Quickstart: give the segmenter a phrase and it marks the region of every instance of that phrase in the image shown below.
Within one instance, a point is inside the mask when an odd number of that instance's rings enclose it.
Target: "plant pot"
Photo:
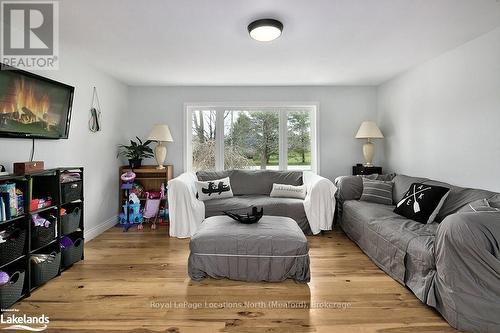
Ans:
[[[129,165],[131,169],[137,168],[141,167],[142,161],[142,159],[129,159],[128,162],[129,160]]]

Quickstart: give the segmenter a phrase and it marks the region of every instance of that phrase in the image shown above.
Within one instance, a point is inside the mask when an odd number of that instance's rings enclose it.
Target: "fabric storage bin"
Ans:
[[[79,238],[75,240],[73,246],[61,250],[62,256],[62,266],[67,267],[81,260],[83,253],[83,247],[84,243],[83,239]]]
[[[79,228],[81,216],[81,208],[79,207],[75,207],[72,212],[61,216],[60,219],[61,227],[61,231],[63,235],[67,235],[75,231]]]
[[[82,181],[73,181],[75,182],[70,182],[61,184],[61,201],[62,203],[66,203],[77,200],[81,199],[82,195],[82,191],[83,183]]]
[[[25,271],[16,271],[11,275],[8,283],[0,287],[0,309],[6,309],[11,306],[21,298],[23,291],[24,284],[25,278]]]
[[[0,265],[5,264],[19,257],[23,254],[26,241],[26,230],[18,228],[12,234],[7,241],[0,244]]]
[[[55,220],[52,220],[49,227],[39,226],[32,226],[31,245],[31,249],[37,249],[48,244],[53,241],[56,235],[56,225]]]
[[[32,261],[31,262],[32,286],[38,286],[46,282],[55,277],[58,273],[60,268],[61,260],[61,253],[52,252],[51,255],[54,255],[54,258],[48,259],[45,261],[40,263],[36,263]]]

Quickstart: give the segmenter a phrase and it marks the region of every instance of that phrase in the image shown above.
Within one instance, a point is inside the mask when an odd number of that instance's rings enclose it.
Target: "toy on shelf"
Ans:
[[[161,205],[159,212],[160,224],[165,223],[168,221],[169,217],[169,211],[165,204],[162,207]]]
[[[165,193],[165,187],[163,182],[160,188],[160,192],[145,192],[146,197],[146,201],[143,213],[143,217],[149,220],[153,219],[152,222],[151,229],[156,229],[156,224],[159,214],[161,201],[166,198]],[[142,224],[137,228],[142,229]]]
[[[142,198],[144,193],[144,188],[140,183],[134,182],[132,186],[131,192],[137,195],[137,197]]]
[[[125,190],[127,200],[123,206],[123,212],[119,216],[119,223],[123,225],[124,231],[128,231],[132,224],[139,224],[143,222],[143,217],[140,211],[140,200],[135,193],[131,192],[133,188],[136,175],[133,171],[127,171],[121,175],[122,184],[120,189]]]

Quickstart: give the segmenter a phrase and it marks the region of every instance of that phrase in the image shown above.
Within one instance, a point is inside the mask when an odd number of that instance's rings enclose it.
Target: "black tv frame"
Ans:
[[[27,133],[10,132],[4,131],[0,131],[0,137],[7,138],[17,138],[38,139],[55,140],[64,139],[68,139],[70,127],[70,123],[72,112],[74,93],[75,87],[58,81],[54,80],[26,71],[4,64],[0,62],[0,71],[12,71],[30,78],[42,81],[62,87],[67,88],[70,92],[69,105],[66,122],[66,130],[62,137],[46,137],[46,136]]]

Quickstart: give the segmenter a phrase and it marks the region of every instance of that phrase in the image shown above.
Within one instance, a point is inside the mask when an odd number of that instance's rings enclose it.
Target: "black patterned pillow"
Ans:
[[[394,212],[407,218],[422,223],[432,223],[437,215],[449,193],[450,189],[444,187],[432,185],[427,185],[420,183],[413,183],[399,202],[398,202]]]
[[[363,191],[360,200],[365,201],[388,205],[392,205],[392,198],[393,182],[387,181],[372,180],[367,178],[363,178]]]

